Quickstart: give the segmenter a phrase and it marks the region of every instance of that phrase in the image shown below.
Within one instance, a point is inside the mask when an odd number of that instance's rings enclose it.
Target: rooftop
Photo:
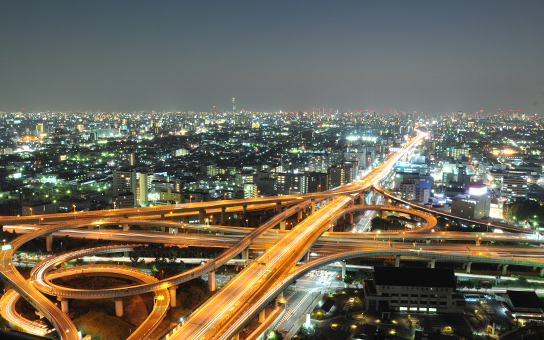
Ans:
[[[456,283],[453,269],[420,268],[394,267],[374,267],[374,279],[376,285],[401,286],[428,287],[434,287],[451,288],[455,289]]]

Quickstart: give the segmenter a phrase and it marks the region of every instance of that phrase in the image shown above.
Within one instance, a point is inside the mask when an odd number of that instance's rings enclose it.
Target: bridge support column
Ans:
[[[286,221],[281,221],[279,225],[279,229],[281,230],[285,230]]]
[[[178,234],[178,228],[176,227],[172,227],[170,228],[169,229],[169,233],[172,234]]]
[[[350,223],[353,224],[354,218],[354,214],[353,213],[349,213],[349,215]]]
[[[160,227],[161,231],[162,232],[166,232],[166,227]]]
[[[540,277],[544,277],[544,268],[541,268],[540,271]]]
[[[129,225],[127,224],[123,224],[122,227],[123,229],[121,230],[125,231],[129,231],[130,229]]]
[[[430,263],[430,268],[433,268],[434,270],[436,262],[436,259],[433,258]]]
[[[203,209],[199,211],[199,224],[203,224],[205,223],[205,219],[206,211]]]
[[[225,225],[226,223],[226,208],[224,207],[221,208],[220,223],[221,225]]]
[[[183,216],[183,223],[189,223],[189,216]]]
[[[282,212],[282,207],[281,202],[277,202],[276,205],[276,213],[278,214]]]
[[[426,244],[431,244],[431,240],[429,239],[427,239],[426,242]]]
[[[400,255],[397,255],[395,258],[395,267],[400,267]]]
[[[215,271],[212,271],[208,272],[208,287],[211,292],[215,291]]]
[[[298,211],[298,221],[302,220],[302,215],[303,217],[302,212],[302,210]]]
[[[344,261],[342,261],[342,277],[341,275],[342,280],[345,278],[346,274],[346,262]]]
[[[53,251],[53,238],[52,234],[50,234],[46,236],[46,250],[49,252]]]
[[[176,300],[177,295],[176,292],[177,286],[173,286],[169,288],[170,296],[170,303],[171,307],[176,307],[177,305],[177,298]]]
[[[246,248],[242,250],[241,255],[241,259],[243,259],[247,260],[248,258],[249,248]]]
[[[315,211],[315,199],[313,199],[311,200],[310,209],[310,214],[313,214]]]
[[[477,239],[476,242],[476,246],[480,246],[481,242],[480,239]]]
[[[310,252],[309,250],[306,254],[305,258],[305,262],[308,263],[310,260]]]
[[[243,205],[243,217],[245,218],[247,214],[247,205]]]
[[[58,299],[61,303],[61,309],[63,313],[68,314],[69,310],[69,300],[65,298],[58,298]]]
[[[266,318],[266,314],[265,309],[262,309],[259,314],[259,322],[261,323],[265,322]]]
[[[507,274],[507,270],[508,266],[507,264],[504,264],[502,270],[502,274],[503,276]]]
[[[466,273],[469,274],[471,273],[471,268],[472,262],[468,262],[466,265]]]
[[[210,224],[216,225],[220,225],[219,215],[215,214],[211,216],[211,222]]]
[[[118,317],[122,317],[123,315],[123,305],[122,298],[116,298],[114,299],[115,303],[116,316]]]

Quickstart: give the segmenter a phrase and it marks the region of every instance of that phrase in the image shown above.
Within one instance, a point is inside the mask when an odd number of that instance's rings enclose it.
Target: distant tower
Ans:
[[[232,98],[233,110],[232,108],[233,112],[236,112],[237,106],[236,108],[235,98]]]

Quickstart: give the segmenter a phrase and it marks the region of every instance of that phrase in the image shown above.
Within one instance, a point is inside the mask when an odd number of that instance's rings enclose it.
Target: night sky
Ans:
[[[388,110],[433,112],[519,110],[544,114],[544,1],[249,1],[47,1],[1,0],[0,5],[0,111],[89,110],[120,111],[148,110],[211,111],[214,104],[220,110],[229,110],[231,97],[236,97],[238,108],[255,111],[298,111],[321,107],[345,110]]]

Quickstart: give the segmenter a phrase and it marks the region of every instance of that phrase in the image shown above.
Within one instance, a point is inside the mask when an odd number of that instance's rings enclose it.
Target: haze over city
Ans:
[[[25,1],[0,1],[0,339],[139,340],[542,340],[544,329],[544,39],[544,1]]]
[[[376,110],[431,112],[521,110],[528,114],[541,113],[544,100],[544,21],[540,19],[544,9],[543,1],[412,1],[369,2],[365,1],[273,1],[194,2],[162,1],[158,3],[143,1],[1,1],[0,6],[0,40],[3,53],[0,62],[0,111],[133,111],[138,110],[195,111],[228,110],[230,97],[237,97],[239,108],[251,111],[304,111],[319,107],[338,109],[342,112],[365,109]]]

